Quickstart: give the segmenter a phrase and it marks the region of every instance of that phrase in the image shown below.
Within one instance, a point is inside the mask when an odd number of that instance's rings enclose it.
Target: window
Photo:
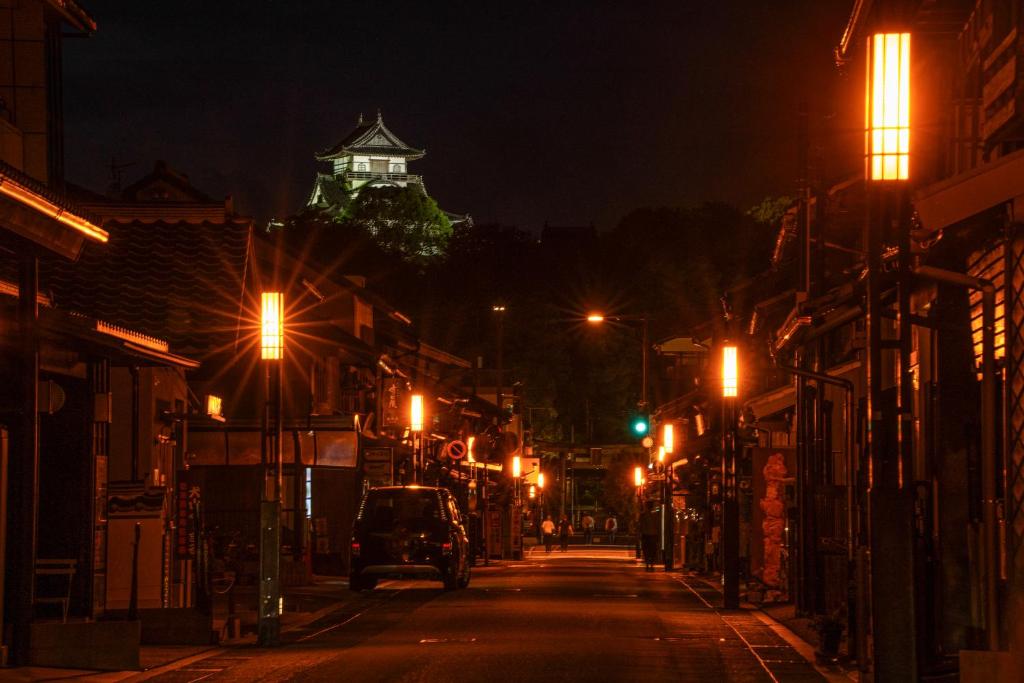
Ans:
[[[404,165],[400,163],[393,163],[391,166],[391,173],[404,173]]]
[[[388,165],[388,160],[384,159],[371,159],[370,165],[371,163],[370,169],[372,173],[377,173],[382,174],[387,173]]]
[[[365,172],[367,169],[367,164],[364,162],[359,162],[357,165],[357,171]]]

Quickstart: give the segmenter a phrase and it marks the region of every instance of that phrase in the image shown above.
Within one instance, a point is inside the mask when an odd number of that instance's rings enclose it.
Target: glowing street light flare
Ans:
[[[543,472],[538,472],[537,487],[543,491],[545,483],[545,478]]]
[[[722,382],[722,396],[728,398],[738,396],[738,370],[737,347],[733,345],[725,345],[723,349]]]
[[[283,292],[263,292],[261,299],[261,359],[266,360],[280,360],[283,356],[284,343],[283,330],[284,309]]]
[[[868,37],[868,46],[866,108],[866,160],[865,177],[871,181],[904,181],[909,179],[910,87],[910,33],[881,33]]]
[[[534,485],[530,485],[528,493],[528,497],[531,499],[535,499],[536,497],[536,489]]]
[[[601,314],[597,313],[587,314],[586,320],[591,323],[599,323],[603,322],[606,318]]]
[[[410,429],[414,432],[422,432],[424,423],[424,411],[423,396],[419,394],[413,394],[410,398]]]
[[[512,463],[512,476],[518,479],[521,475],[521,460],[520,456],[513,456]]]
[[[672,454],[674,451],[674,425],[671,423],[667,423],[663,425],[662,436],[662,445],[665,453]]]
[[[644,479],[642,467],[636,466],[634,469],[634,483],[636,487],[640,488],[643,484]]]
[[[664,463],[665,458],[666,450],[665,446],[660,446],[658,450],[658,454],[657,459],[659,463]]]

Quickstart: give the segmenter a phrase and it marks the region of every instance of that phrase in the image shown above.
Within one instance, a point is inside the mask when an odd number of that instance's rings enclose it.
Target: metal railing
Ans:
[[[419,175],[403,173],[388,173],[361,171],[353,171],[349,170],[344,174],[351,180],[384,180],[396,182],[417,183],[422,183],[421,176]]]

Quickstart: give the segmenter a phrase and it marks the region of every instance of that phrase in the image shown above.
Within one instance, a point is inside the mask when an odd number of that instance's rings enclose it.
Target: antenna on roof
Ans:
[[[113,197],[117,197],[122,189],[122,171],[125,169],[135,165],[135,162],[131,162],[118,164],[115,157],[111,157],[110,166],[110,182],[107,189],[108,196]]]

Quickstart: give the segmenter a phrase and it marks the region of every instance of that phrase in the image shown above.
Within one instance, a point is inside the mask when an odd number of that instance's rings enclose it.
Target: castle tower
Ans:
[[[331,163],[331,173],[318,173],[307,205],[311,207],[333,207],[342,208],[355,197],[362,188],[380,186],[416,187],[425,193],[421,176],[408,173],[408,162],[422,158],[426,151],[413,148],[402,141],[386,127],[379,110],[375,121],[366,121],[360,116],[356,126],[346,137],[329,149],[316,155],[316,160]]]

